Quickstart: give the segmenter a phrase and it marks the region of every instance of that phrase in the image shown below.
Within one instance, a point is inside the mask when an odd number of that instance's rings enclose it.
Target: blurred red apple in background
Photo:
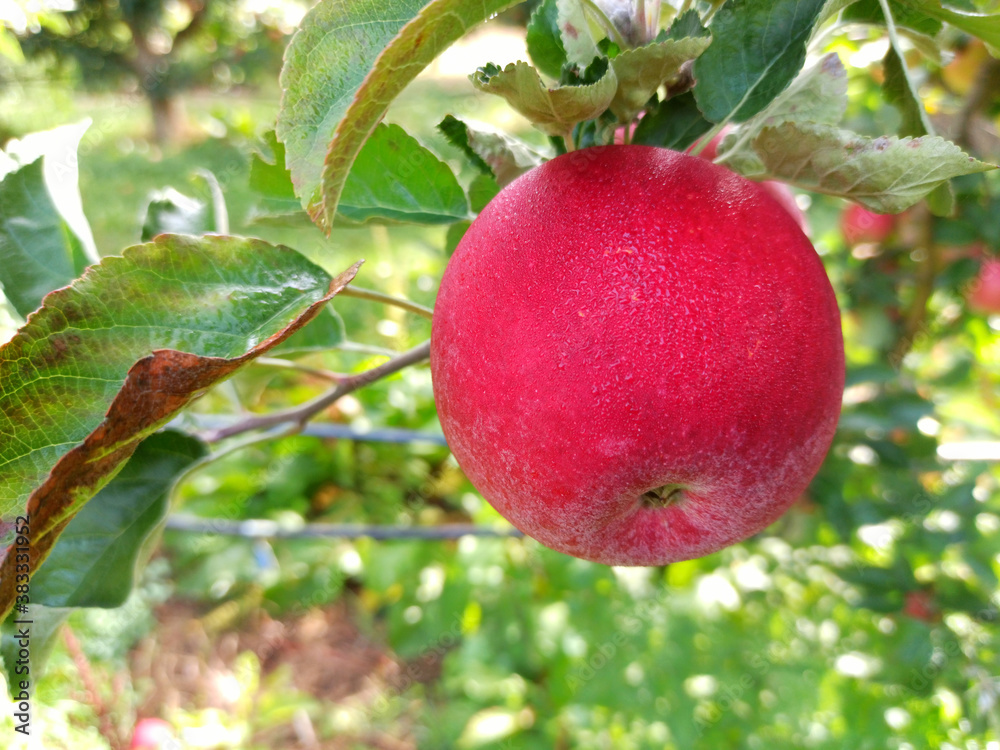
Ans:
[[[1000,259],[994,258],[985,259],[976,278],[970,286],[967,297],[970,308],[988,314],[995,314],[1000,313]]]
[[[905,594],[903,613],[911,618],[928,623],[934,623],[942,618],[932,592],[924,590],[917,591],[910,591]]]
[[[841,230],[846,242],[851,246],[863,243],[879,243],[885,240],[892,232],[895,227],[897,219],[896,215],[875,213],[857,204],[852,203],[845,208],[841,215]]]
[[[172,726],[167,722],[159,718],[145,718],[138,721],[134,729],[131,743],[129,747],[130,750],[171,750],[175,747],[181,747],[175,740]]]

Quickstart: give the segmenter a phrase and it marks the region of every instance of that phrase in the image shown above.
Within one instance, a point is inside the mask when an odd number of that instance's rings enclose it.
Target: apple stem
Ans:
[[[730,118],[728,117],[721,122],[715,125],[697,141],[688,153],[692,156],[698,156],[701,152],[712,140],[715,136],[722,132],[722,131],[728,123]],[[721,161],[717,155],[716,162]]]
[[[575,150],[575,145],[573,137],[573,128],[571,127],[563,137],[564,142],[565,146],[565,152],[569,153]]]

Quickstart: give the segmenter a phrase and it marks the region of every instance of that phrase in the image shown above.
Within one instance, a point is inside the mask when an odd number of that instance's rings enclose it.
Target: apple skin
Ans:
[[[762,187],[705,160],[652,146],[593,147],[557,157],[508,184],[473,222],[446,268],[436,305],[431,338],[431,366],[437,407],[444,433],[462,469],[487,500],[517,528],[551,548],[592,561],[617,565],[656,565],[703,556],[755,534],[777,519],[804,491],[829,449],[838,418],[844,381],[844,355],[840,319],[833,291],[814,248],[787,212]],[[646,501],[644,492],[666,486],[676,491],[667,504]]]
[[[168,742],[174,739],[172,726],[166,720],[155,718],[145,718],[138,721],[134,729],[130,746],[130,750],[162,750],[166,747]]]
[[[985,259],[977,276],[970,288],[967,299],[970,307],[975,310],[987,314],[1000,314],[1000,259]]]
[[[788,186],[778,181],[761,181],[759,184],[794,218],[803,232],[809,234],[809,226],[806,216],[799,207],[792,192]],[[717,156],[718,148],[722,141],[731,129],[727,127],[708,142],[698,155],[700,157],[712,162]],[[697,143],[687,149],[688,153],[696,147]]]
[[[885,240],[893,231],[897,220],[895,215],[875,213],[857,204],[851,204],[844,209],[841,215],[841,231],[847,243],[852,246],[862,243],[879,243]]]

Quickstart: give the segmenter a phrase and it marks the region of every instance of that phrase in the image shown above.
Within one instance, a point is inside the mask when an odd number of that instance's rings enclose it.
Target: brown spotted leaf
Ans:
[[[199,395],[287,338],[321,311],[324,304],[352,280],[360,263],[334,278],[291,249],[240,237],[162,235],[152,242],[127,249],[121,257],[106,258],[69,287],[52,292],[13,339],[0,349],[0,613],[8,612],[14,598],[14,556],[7,554],[15,537],[12,522],[19,516],[29,516],[32,570],[37,570],[60,532],[82,505],[112,478],[141,442]]]
[[[940,137],[900,138],[887,136],[871,138],[828,125],[805,122],[785,122],[775,126],[764,127],[751,144],[764,172],[753,173],[755,179],[780,180],[800,188],[853,200],[874,211],[885,213],[898,213],[925,197],[945,181],[958,176],[988,171],[998,167],[969,157],[956,145]]]

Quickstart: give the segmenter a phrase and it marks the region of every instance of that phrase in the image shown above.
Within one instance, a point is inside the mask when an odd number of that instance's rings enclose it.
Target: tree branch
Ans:
[[[347,377],[326,393],[298,407],[247,418],[230,426],[203,434],[200,438],[210,443],[250,431],[268,428],[287,423],[301,426],[314,416],[344,396],[362,387],[428,358],[431,343],[427,341],[379,366],[353,376]]]
[[[892,351],[889,356],[889,363],[896,368],[901,367],[903,359],[926,328],[927,304],[933,292],[939,265],[938,249],[933,239],[933,217],[924,203],[914,211],[914,218],[919,224],[921,249],[925,255],[918,262],[916,284],[913,297],[904,322],[903,330]]]
[[[326,370],[316,368],[307,366],[294,361],[279,358],[259,357],[253,361],[253,365],[258,366],[269,367],[292,370],[337,383],[343,382],[346,376]]]
[[[991,57],[980,67],[975,80],[968,94],[965,104],[957,116],[954,141],[964,148],[969,151],[973,151],[972,136],[972,128],[976,117],[991,101],[994,94],[1000,86],[1000,61]]]
[[[124,743],[119,735],[109,708],[101,697],[90,663],[72,629],[68,624],[62,624],[61,631],[66,648],[75,664],[79,676],[89,699],[89,703],[98,718],[99,725],[98,730],[111,747],[116,749],[124,747]]]
[[[196,34],[204,24],[206,19],[210,0],[188,0],[186,4],[192,14],[191,21],[175,35],[172,44],[172,51],[182,45]]]
[[[349,285],[340,292],[340,296],[352,297],[374,301],[397,307],[421,316],[429,320],[433,320],[433,310],[412,301],[384,294],[375,290]]]

